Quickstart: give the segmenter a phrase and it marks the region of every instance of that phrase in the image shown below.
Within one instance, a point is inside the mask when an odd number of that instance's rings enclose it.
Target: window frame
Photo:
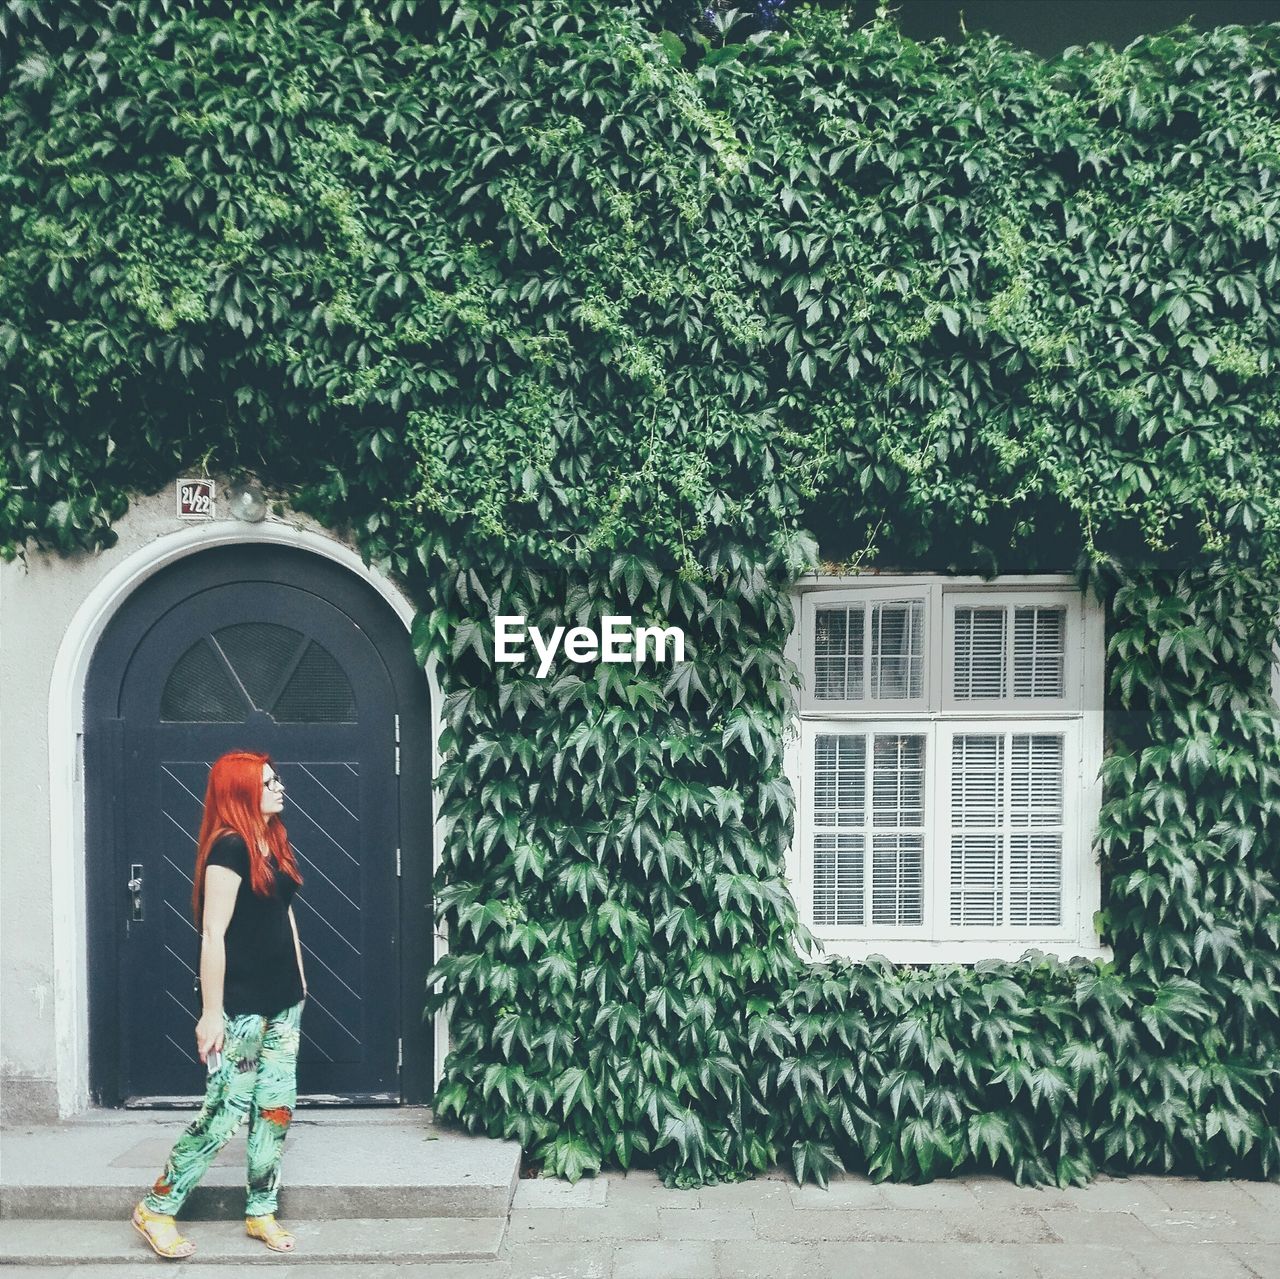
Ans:
[[[839,712],[862,713],[866,707],[878,714],[908,713],[928,706],[936,685],[933,664],[930,660],[933,644],[930,602],[928,592],[922,589],[896,590],[887,587],[835,592],[825,597],[810,595],[804,597],[802,626],[805,637],[813,637],[816,627],[816,610],[821,605],[837,605],[852,602],[871,604],[920,600],[924,606],[924,660],[922,664],[922,696],[917,698],[872,699],[868,696],[861,699],[816,699],[809,695],[814,706]],[[811,642],[804,645],[804,675],[806,692],[814,687],[816,680],[816,653]],[[864,689],[870,688],[870,626],[865,632],[866,668]]]
[[[900,938],[927,940],[930,935],[930,914],[934,899],[930,887],[930,871],[928,855],[928,834],[934,819],[934,795],[928,779],[934,766],[931,733],[919,720],[899,720],[887,719],[868,725],[846,720],[808,720],[802,724],[805,758],[812,760],[815,739],[820,735],[833,732],[860,733],[870,738],[877,733],[896,735],[923,735],[925,739],[925,781],[923,799],[925,842],[925,900],[922,924],[918,926],[896,926],[891,929],[869,923],[859,926],[849,925],[813,926],[814,860],[812,856],[804,856],[800,886],[803,896],[797,903],[808,927],[825,939],[839,940],[882,937],[890,940]],[[811,848],[814,835],[821,833],[838,833],[841,827],[817,828],[812,819],[812,803],[807,801],[802,810],[798,809],[805,848]],[[871,824],[868,819],[865,870],[865,899],[870,905]],[[866,759],[871,760],[872,752],[869,748]],[[870,922],[871,912],[868,908],[866,917]]]
[[[1091,850],[1098,830],[1101,784],[1105,619],[1101,605],[1083,591],[1072,574],[1006,575],[991,579],[933,574],[863,574],[845,576],[807,575],[793,587],[795,622],[786,651],[801,673],[803,683],[784,746],[784,768],[796,796],[793,836],[787,856],[787,870],[802,921],[830,955],[860,958],[877,953],[899,963],[974,962],[984,959],[1018,959],[1031,947],[1066,958],[1076,954],[1108,959],[1112,952],[1099,941],[1093,919],[1101,904],[1100,868]],[[954,734],[985,731],[1011,733],[1064,732],[1064,791],[1061,925],[1056,928],[1032,925],[950,925],[951,817],[951,757]],[[922,926],[894,927],[870,923],[871,846],[868,834],[865,869],[866,924],[818,926],[813,923],[814,856],[812,805],[814,739],[822,732],[925,733],[925,906]],[[827,604],[917,596],[925,598],[924,698],[903,704],[814,698],[813,636],[816,608]],[[952,695],[954,605],[967,602],[1066,604],[1064,698],[955,699]]]
[[[1079,596],[1072,598],[1064,592],[1046,593],[1007,590],[977,591],[948,590],[941,593],[942,626],[941,699],[941,709],[945,714],[969,715],[976,711],[1021,718],[1025,708],[1030,706],[1049,714],[1057,712],[1079,714],[1082,704],[1081,652],[1069,640],[1074,629],[1078,636],[1082,621]],[[1012,619],[1019,604],[1066,605],[1064,652],[1063,696],[1059,698],[1018,698],[1009,693],[1003,698],[957,698],[954,693],[954,620],[957,606],[963,603],[966,594],[978,600],[982,605],[1007,607],[1011,616],[1006,625],[1008,633],[1015,631]],[[1009,670],[1011,674],[1013,650],[1009,647]]]

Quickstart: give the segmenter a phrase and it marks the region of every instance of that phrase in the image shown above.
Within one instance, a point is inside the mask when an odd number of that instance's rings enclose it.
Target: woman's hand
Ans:
[[[210,1051],[221,1051],[223,1046],[225,1030],[223,1017],[220,1011],[203,1012],[195,1028],[197,1048],[201,1063],[205,1062]]]

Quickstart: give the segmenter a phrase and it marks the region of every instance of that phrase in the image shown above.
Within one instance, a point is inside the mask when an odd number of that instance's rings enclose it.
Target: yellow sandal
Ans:
[[[280,1226],[272,1213],[267,1215],[245,1218],[246,1232],[250,1237],[260,1239],[273,1251],[282,1252],[292,1252],[296,1244],[295,1236]]]
[[[143,1237],[158,1256],[169,1259],[182,1259],[194,1254],[195,1245],[178,1233],[174,1216],[154,1213],[145,1208],[144,1204],[140,1202],[135,1206],[130,1223]]]

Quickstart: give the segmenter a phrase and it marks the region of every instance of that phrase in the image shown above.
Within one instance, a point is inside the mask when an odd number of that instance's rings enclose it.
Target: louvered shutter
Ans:
[[[867,923],[867,847],[871,848],[870,923],[883,925],[918,926],[924,921],[924,838],[925,738],[923,734],[820,733],[814,737],[812,821],[813,922],[815,926],[858,926]],[[871,767],[868,773],[868,737],[871,743]]]
[[[1059,605],[1030,604],[1004,605],[957,605],[954,607],[952,639],[952,687],[957,700],[1063,698],[1065,690],[1066,608]]]
[[[872,766],[872,850],[871,923],[898,926],[918,926],[924,922],[924,836],[925,736],[921,734],[878,734],[874,734]]]
[[[814,838],[813,879],[813,921],[815,926],[851,926],[864,924],[864,881],[865,839],[861,834],[819,833]]]
[[[1005,737],[999,734],[963,734],[953,738],[951,764],[951,847],[950,924],[998,926],[1003,922],[1003,893],[1004,837],[1000,830],[1005,806]]]
[[[1062,697],[1064,693],[1064,674],[1066,623],[1066,609],[1059,606],[1028,605],[1014,607],[1014,653],[1013,696],[1030,698]]]
[[[1000,698],[1005,696],[1006,644],[1006,628],[1005,609],[1001,607],[975,607],[959,606],[955,609],[954,632],[954,689],[956,698]]]
[[[816,926],[859,925],[864,922],[864,859],[865,855],[866,739],[861,733],[819,734],[814,743],[813,823],[815,829],[813,855],[813,919]]]
[[[1014,925],[1055,926],[1061,923],[1062,899],[1062,855],[1064,804],[1064,740],[1060,734],[1011,734],[1009,897],[1009,922]]]
[[[1061,923],[1065,764],[1064,736],[1054,733],[958,733],[952,738],[951,758],[950,923],[963,927],[1058,927]]]

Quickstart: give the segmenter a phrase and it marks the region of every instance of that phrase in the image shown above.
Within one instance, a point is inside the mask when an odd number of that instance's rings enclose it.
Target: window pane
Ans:
[[[864,606],[860,605],[817,608],[815,614],[814,664],[815,668],[814,698],[833,700],[861,700],[864,696]]]
[[[1062,872],[1062,837],[1060,833],[1015,834],[1010,835],[1009,900],[1010,923],[1017,925],[1059,926],[1061,922]]]
[[[1014,734],[1011,739],[1012,769],[1010,807],[1010,825],[1014,827],[1035,827],[1060,824],[1063,818],[1063,737],[1056,734]]]
[[[1005,697],[1006,643],[1006,610],[1002,607],[956,607],[954,617],[954,696],[960,699]]]
[[[1064,737],[1059,734],[1013,734],[1011,738],[1010,825],[1015,831],[1010,835],[1009,896],[1009,919],[1012,924],[1054,926],[1061,924],[1062,874],[1062,826],[1064,815]]]
[[[1005,739],[1003,734],[959,734],[954,738],[952,756],[952,826],[988,828],[1001,825],[1004,808]]]
[[[920,829],[904,831],[900,828],[922,828],[924,820],[925,738],[923,734],[874,734],[872,758],[872,823],[871,923],[898,926],[918,926],[923,922],[924,894],[924,835]]]
[[[312,640],[271,712],[276,722],[356,722],[356,707],[353,692],[345,673],[330,653]]]
[[[873,824],[876,828],[893,827],[921,827],[924,819],[924,735],[876,734],[874,738],[873,759]]]
[[[1036,605],[1016,607],[1014,624],[1014,695],[1018,697],[1064,697],[1064,674],[1066,611],[1062,606],[1050,607]]]
[[[1004,835],[1001,831],[1004,811],[1005,738],[1003,734],[958,734],[953,738],[951,778],[950,920],[953,925],[997,925],[1003,922],[1002,878]]]
[[[860,925],[864,923],[864,837],[860,834],[829,834],[816,835],[814,844],[813,897],[813,918],[815,926]]]
[[[236,686],[223,661],[205,639],[201,639],[184,654],[170,671],[162,692],[160,718],[164,721],[191,722],[242,722],[252,709]]]
[[[920,698],[923,694],[923,601],[908,601],[877,603],[872,606],[871,626],[872,636],[871,664],[872,698],[897,699]]]
[[[1064,793],[1064,738],[1060,733],[956,734],[952,742],[950,873],[950,918],[952,925],[1057,927],[1061,924]]]
[[[951,843],[950,921],[952,925],[982,925],[995,926],[1002,923],[1002,835],[953,833]]]
[[[819,734],[815,740],[814,763],[814,800],[813,817],[815,825],[860,826],[865,824],[866,762],[866,740],[863,734]]]
[[[257,709],[269,709],[272,694],[278,686],[289,664],[305,639],[297,630],[273,623],[242,623],[216,630],[214,638]]]
[[[872,923],[901,926],[918,926],[923,923],[923,836],[918,834],[875,834],[873,838],[872,897]]]

